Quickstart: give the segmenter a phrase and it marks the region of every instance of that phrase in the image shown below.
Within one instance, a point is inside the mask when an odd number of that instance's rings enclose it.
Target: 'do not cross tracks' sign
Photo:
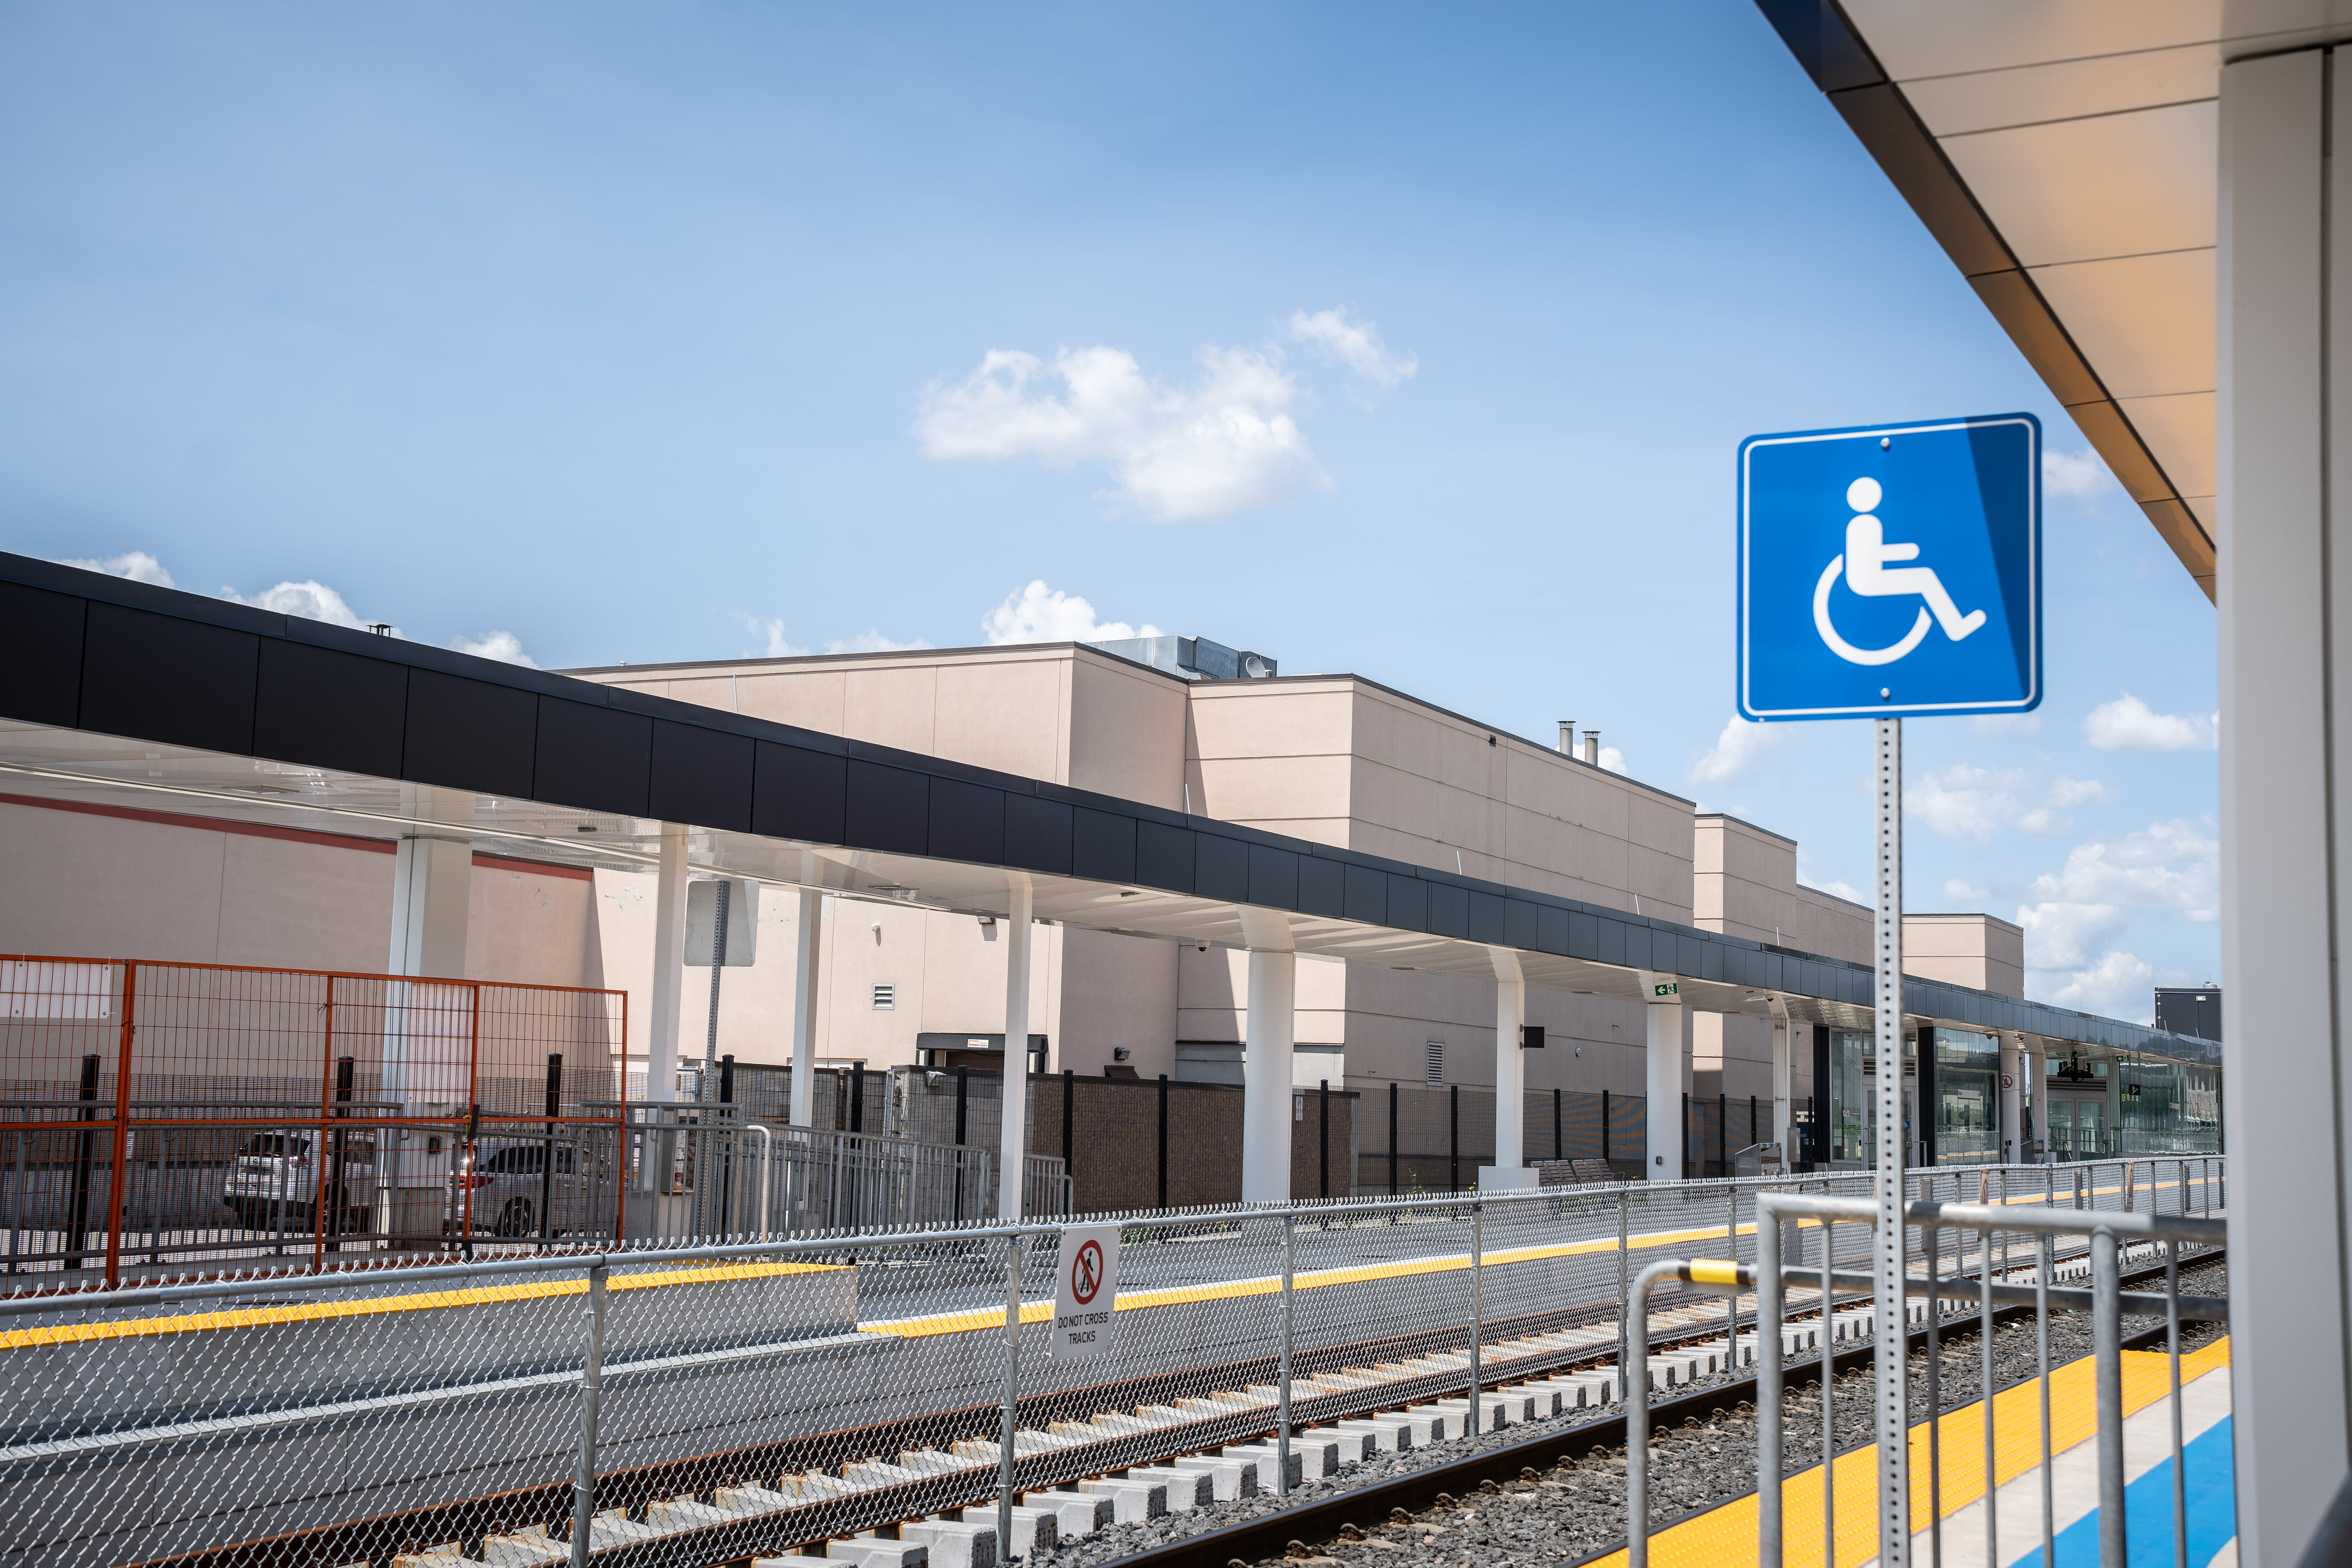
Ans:
[[[1116,1337],[1114,1312],[1119,1280],[1119,1226],[1115,1224],[1065,1227],[1062,1231],[1055,1306],[1052,1327],[1053,1354],[1057,1361],[1077,1361],[1101,1355],[1114,1348]]]
[[[1750,437],[1738,450],[1738,710],[1757,721],[2023,712],[2042,700],[2041,427],[2032,414],[2007,415]]]

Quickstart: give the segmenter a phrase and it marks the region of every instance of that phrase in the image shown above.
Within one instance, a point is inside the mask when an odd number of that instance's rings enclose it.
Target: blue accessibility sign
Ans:
[[[1738,447],[1738,710],[1755,721],[2026,712],[2041,701],[2041,427],[2032,414],[2011,414],[1932,422],[1751,437]]]

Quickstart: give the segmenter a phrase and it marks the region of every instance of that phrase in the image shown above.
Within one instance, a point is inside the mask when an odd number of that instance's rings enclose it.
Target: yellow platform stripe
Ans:
[[[1294,1277],[1294,1291],[1469,1270],[1471,1256],[1466,1252],[1373,1265],[1301,1272]],[[1114,1309],[1121,1312],[1279,1294],[1280,1277],[1259,1277],[1192,1286],[1121,1292]],[[1004,1320],[1001,1308],[860,1324],[862,1330],[915,1337],[1001,1328]],[[1616,1239],[1611,1237],[1483,1253],[1484,1267],[1489,1267],[1618,1251]],[[1647,1250],[1724,1238],[1728,1226],[1649,1233],[1629,1237],[1628,1251]],[[1023,1322],[1044,1321],[1053,1315],[1051,1303],[1033,1303],[1023,1308]]]
[[[586,1294],[587,1281],[584,1278],[343,1300],[38,1327],[0,1332],[0,1350],[257,1326],[335,1320]],[[845,1266],[771,1262],[713,1265],[662,1269],[611,1276],[608,1289],[624,1290],[837,1271]],[[72,1310],[73,1302],[60,1300],[58,1310]]]
[[[1471,1261],[1467,1252],[1349,1268],[1303,1272],[1295,1277],[1295,1291],[1467,1270]],[[1122,1292],[1114,1310],[1123,1311],[1240,1299],[1279,1293],[1279,1277],[1262,1277],[1171,1289]],[[993,1309],[860,1324],[863,1331],[919,1337],[1003,1328],[1003,1310]],[[1487,1252],[1482,1256],[1487,1267],[1618,1251],[1613,1237],[1577,1242]],[[1628,1238],[1627,1252],[1718,1242],[1732,1233],[1728,1226],[1635,1234]],[[1045,1321],[1053,1315],[1050,1304],[1034,1303],[1023,1309],[1022,1322]],[[1738,1236],[1754,1236],[1753,1223],[1738,1226]],[[1816,1227],[1819,1222],[1801,1221],[1801,1227]]]
[[[1757,1563],[1758,1499],[1751,1495],[1653,1534],[1649,1552],[1655,1568],[1716,1568]],[[1833,1470],[1835,1568],[1852,1568],[1878,1555],[1876,1449],[1861,1448],[1836,1458]],[[1982,1405],[1980,1402],[1951,1412],[1940,1422],[1941,1501],[1947,1517],[1984,1496]],[[2000,1393],[1994,1398],[1995,1485],[2005,1484],[2041,1464],[2039,1384],[2031,1381]],[[1817,1466],[1783,1481],[1784,1568],[1824,1568],[1822,1470]],[[2053,1457],[2096,1436],[2095,1368],[2086,1356],[2053,1372],[2051,1449]],[[2169,1395],[2169,1358],[2163,1352],[2125,1352],[2123,1360],[2123,1405],[2126,1416]],[[1930,1521],[1929,1433],[1923,1425],[1910,1432],[1912,1530],[1924,1531]],[[2182,1384],[2230,1364],[2227,1336],[2181,1359]],[[1629,1559],[1621,1550],[1592,1567],[1622,1568]]]
[[[584,1293],[584,1279],[441,1290],[355,1300],[236,1310],[0,1331],[0,1350],[432,1310]],[[611,1289],[625,1289],[828,1271],[841,1265],[747,1263],[656,1270],[613,1278]],[[1296,1289],[1310,1289],[1468,1270],[1471,1260],[1466,1253],[1303,1273],[1295,1278]],[[1280,1292],[1279,1278],[1265,1277],[1121,1294],[1115,1309],[1122,1311],[1250,1298]],[[993,1308],[859,1324],[866,1331],[916,1338],[1002,1328],[1003,1312]],[[1483,1259],[1487,1267],[1616,1252],[1615,1237],[1487,1252]],[[1731,1233],[1727,1225],[1636,1234],[1628,1238],[1628,1252],[1713,1242]],[[1045,1322],[1053,1315],[1051,1303],[1032,1302],[1022,1309],[1022,1322]],[[2043,1201],[2036,1194],[2006,1200],[2021,1204]],[[1753,1236],[1753,1224],[1738,1226],[1739,1236]]]

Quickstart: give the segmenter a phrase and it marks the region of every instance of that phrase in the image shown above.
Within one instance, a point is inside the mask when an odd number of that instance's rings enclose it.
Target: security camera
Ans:
[[[1209,951],[1210,943],[1205,940],[1199,940],[1196,944],[1198,951],[1204,953]]]

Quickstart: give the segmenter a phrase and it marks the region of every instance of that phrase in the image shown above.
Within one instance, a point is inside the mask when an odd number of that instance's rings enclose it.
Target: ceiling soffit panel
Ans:
[[[2116,54],[2122,37],[2132,50],[2168,50],[2211,41],[2219,26],[2214,5],[2084,0],[2080,5],[2051,6],[2031,0],[1942,5],[1825,0],[1756,0],[1760,10],[1938,242],[2210,599],[2215,594],[2213,534],[2184,499],[2210,492],[2210,482],[2182,481],[2150,446],[2025,262],[2049,266],[2212,246],[2213,105],[2193,102],[1960,135],[1940,143],[1881,60],[1899,59],[1896,75],[1945,79],[1941,110],[1981,121],[2003,89],[1992,82],[1956,83],[1947,78]],[[2134,90],[2177,91],[2189,67],[2174,59],[2071,75],[2097,87],[2101,102],[2127,104]],[[2184,217],[2159,210],[2198,185],[2197,171],[2167,176],[2159,165],[2205,136],[2201,212]],[[2121,214],[2132,223],[2130,244],[2105,246],[2069,205]],[[2069,73],[2056,73],[2011,95],[2047,109]],[[2137,156],[2158,161],[2103,183],[2084,160],[2112,163]],[[2183,360],[2201,335],[2192,324],[2187,341],[2158,356],[2168,365]],[[2026,229],[2022,242],[2004,231],[2008,222]]]
[[[2117,113],[2215,98],[2222,54],[2217,45],[2208,43],[2179,48],[2079,59],[1961,75],[1900,79],[1901,88],[1932,133],[1940,138],[2042,122]]]
[[[2184,494],[2208,496],[2217,491],[2216,454],[2217,395],[2210,391],[2123,400],[2120,406]]]
[[[2222,0],[1845,0],[1844,10],[1879,61],[1895,79],[2008,69],[2053,61],[2146,51],[2210,42],[2222,34]]]
[[[2216,250],[2201,248],[2038,268],[2031,272],[2034,281],[2118,400],[2215,390]],[[2144,329],[2151,320],[2170,322],[2173,330],[2153,333]],[[2174,473],[2185,489],[2191,488],[2187,475]]]
[[[2209,100],[1949,137],[1941,146],[2019,261],[2030,267],[2214,247],[2218,222],[2218,101]]]

